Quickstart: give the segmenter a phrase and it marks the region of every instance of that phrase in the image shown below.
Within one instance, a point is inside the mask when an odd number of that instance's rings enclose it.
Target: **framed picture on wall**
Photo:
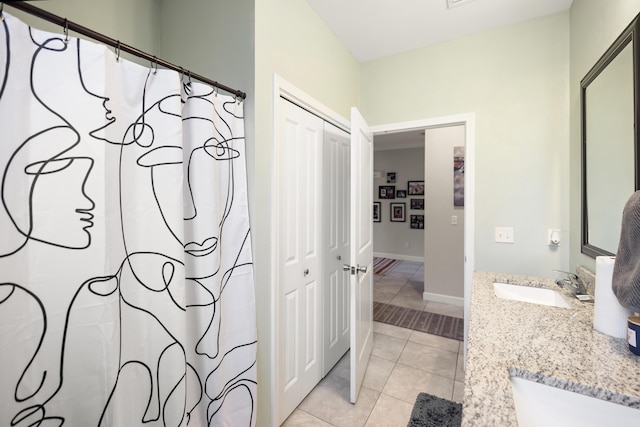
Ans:
[[[407,193],[406,190],[397,190],[396,193],[396,197],[399,198],[405,198],[407,197]]]
[[[405,222],[406,220],[405,211],[406,203],[390,203],[390,222]]]
[[[386,177],[386,182],[389,183],[395,183],[396,181],[396,172],[387,172]]]
[[[408,194],[411,195],[424,195],[424,181],[408,181]]]
[[[464,178],[465,146],[457,146],[453,147],[454,151],[453,165],[454,173],[454,207],[464,207]]]
[[[381,199],[395,199],[395,186],[379,186],[379,194],[378,198]]]
[[[424,215],[411,215],[410,218],[410,228],[413,229],[424,229]]]
[[[413,197],[410,201],[410,209],[415,210],[424,210],[424,199],[413,199]]]
[[[373,222],[381,222],[381,202],[373,202]]]

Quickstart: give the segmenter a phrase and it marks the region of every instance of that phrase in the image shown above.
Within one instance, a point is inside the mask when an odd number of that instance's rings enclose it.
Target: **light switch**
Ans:
[[[452,215],[451,218],[451,224],[453,225],[457,225],[458,223],[458,216],[456,215]]]

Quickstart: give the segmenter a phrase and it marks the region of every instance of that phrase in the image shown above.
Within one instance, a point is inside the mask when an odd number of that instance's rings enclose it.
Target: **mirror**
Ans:
[[[635,127],[640,110],[634,107],[640,100],[639,70],[634,58],[638,58],[639,44],[635,39],[640,33],[637,16],[581,81],[582,155],[582,239],[581,252],[593,257],[601,255],[615,255],[619,242],[622,213],[625,203],[635,190],[640,188],[638,180],[638,136]]]

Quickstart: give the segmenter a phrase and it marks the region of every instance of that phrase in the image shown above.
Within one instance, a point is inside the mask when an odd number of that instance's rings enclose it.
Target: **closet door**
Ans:
[[[331,369],[349,349],[350,341],[349,294],[350,275],[349,271],[344,271],[343,266],[348,260],[350,252],[349,218],[350,206],[349,192],[350,188],[350,137],[348,133],[325,121],[324,130],[323,186],[324,190],[323,209],[324,285],[323,289],[324,317],[324,347],[323,376],[327,374]]]
[[[287,101],[280,98],[279,135],[277,139],[277,222],[277,254],[278,318],[279,350],[277,378],[280,399],[276,399],[279,405],[280,422],[286,418],[322,378],[322,284],[321,227],[322,185],[321,181],[323,120]]]

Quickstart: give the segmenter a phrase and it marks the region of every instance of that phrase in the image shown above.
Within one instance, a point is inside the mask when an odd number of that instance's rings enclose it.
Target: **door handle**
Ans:
[[[352,271],[352,275],[353,274],[353,270],[351,266],[347,264],[343,264],[343,268],[342,266],[343,271]]]
[[[338,262],[339,261],[343,258],[339,255],[337,257]]]
[[[367,271],[367,266],[362,266],[358,265],[357,270],[358,272],[362,273],[366,273]]]
[[[310,272],[310,270],[309,269],[305,269],[304,272],[304,276],[307,276]]]

